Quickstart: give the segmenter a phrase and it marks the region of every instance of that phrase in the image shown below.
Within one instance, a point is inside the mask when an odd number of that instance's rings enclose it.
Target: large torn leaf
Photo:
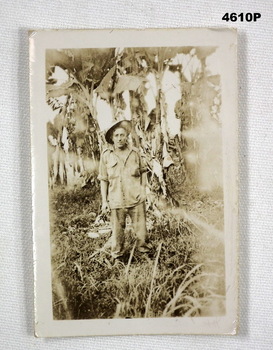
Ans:
[[[132,91],[136,91],[143,82],[145,80],[142,78],[137,76],[127,75],[123,75],[121,76],[120,76],[114,90],[114,94],[118,94],[126,90]]]
[[[73,75],[81,80],[82,84],[86,82],[85,80],[87,75],[95,82],[101,81],[101,80],[105,75],[108,69],[114,65],[115,49],[111,48],[103,49],[91,49],[88,48],[84,49],[63,49],[65,50],[48,49],[46,53],[47,75],[50,76],[54,67],[58,66],[66,70]],[[80,77],[80,72],[84,73]]]
[[[115,72],[116,68],[114,65],[108,72],[102,80],[100,84],[95,90],[96,94],[97,92],[101,98],[107,101],[110,95],[109,90],[110,92],[112,78]]]
[[[73,90],[72,86],[74,82],[70,80],[70,81],[64,83],[60,85],[48,84],[46,84],[47,96],[47,98],[53,97],[54,98],[70,94]]]

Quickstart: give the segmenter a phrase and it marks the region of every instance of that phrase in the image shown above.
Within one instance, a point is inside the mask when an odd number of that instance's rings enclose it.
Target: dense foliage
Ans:
[[[111,114],[111,121],[119,120],[129,116],[133,123],[132,143],[141,150],[149,166],[149,185],[153,191],[154,176],[162,195],[176,202],[173,193],[173,188],[166,183],[173,173],[177,174],[180,180],[202,185],[198,177],[202,170],[199,156],[201,145],[197,134],[202,132],[203,123],[213,123],[219,131],[220,85],[219,76],[211,74],[206,67],[206,58],[216,50],[214,48],[173,47],[175,48],[135,48],[113,49],[47,50],[47,103],[59,113],[48,125],[50,174],[52,185],[60,183],[72,186],[85,185],[95,173],[102,148],[105,147],[104,132],[100,127],[101,122],[109,116],[99,115],[97,106],[100,101],[106,103]],[[172,123],[169,117],[169,106],[172,102],[165,85],[168,74],[176,81],[176,88],[179,93],[173,111],[178,122],[176,130],[170,130]],[[61,84],[53,75],[57,68],[66,73],[66,79]],[[153,100],[153,108],[148,104],[148,99]],[[212,183],[212,188],[220,185]]]
[[[48,123],[48,152],[51,220],[53,311],[55,319],[76,319],[91,318],[220,315],[224,313],[224,295],[223,206],[221,147],[219,142],[221,133],[220,109],[221,103],[220,76],[210,72],[207,66],[207,59],[217,48],[201,47],[163,48],[83,49],[47,50],[46,65],[46,79],[47,103],[56,114]],[[129,223],[126,230],[127,240],[127,254],[119,260],[112,260],[109,251],[109,220],[100,216],[101,202],[97,177],[101,151],[106,145],[104,136],[106,119],[110,122],[127,118],[132,121],[131,143],[140,150],[148,166],[147,201],[147,223],[151,251],[147,254],[140,254],[135,250],[134,237]],[[99,111],[102,104],[107,113]]]

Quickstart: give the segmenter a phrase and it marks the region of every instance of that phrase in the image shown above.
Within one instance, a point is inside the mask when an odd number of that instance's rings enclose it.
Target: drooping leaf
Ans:
[[[144,79],[137,76],[129,75],[123,75],[119,77],[116,85],[114,90],[114,94],[118,94],[126,90],[131,91],[136,91],[144,81]]]
[[[91,66],[90,71],[89,76],[95,84],[95,88],[99,84],[108,72],[115,64],[115,49],[109,48],[104,49],[100,48],[101,49],[88,49],[80,50],[81,52],[82,68],[84,69]],[[91,65],[92,63],[92,68]]]
[[[85,68],[82,69],[79,73],[80,80],[83,82],[85,82],[88,76],[91,72],[92,68],[93,68],[94,64],[93,62],[89,62],[89,64],[87,64]]]
[[[108,100],[110,94],[109,91],[110,91],[112,78],[115,72],[116,68],[117,67],[113,66],[104,77],[99,85],[95,90],[96,93],[99,94],[102,99],[107,100]]]
[[[74,83],[73,81],[69,81],[57,86],[53,84],[46,84],[47,96],[47,98],[53,97],[54,98],[70,94],[73,90],[72,86]]]
[[[64,70],[68,70],[73,71],[74,69],[77,70],[81,67],[78,61],[73,60],[73,58],[66,53],[65,50],[48,49],[47,51],[46,49],[46,64],[47,76],[48,78],[54,69],[54,67],[58,66],[64,69]]]
[[[115,49],[109,48],[105,49],[65,49],[61,50],[51,49],[46,50],[46,64],[47,76],[49,79],[55,67],[58,66],[65,70],[70,74],[74,75],[81,83],[87,83],[87,76],[95,83],[100,82],[102,78],[106,75],[109,68],[114,65]]]

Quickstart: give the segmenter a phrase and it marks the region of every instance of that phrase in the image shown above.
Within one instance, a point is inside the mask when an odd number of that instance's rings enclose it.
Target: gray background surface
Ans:
[[[272,130],[273,82],[273,2],[264,0],[258,1],[206,1],[118,0],[83,1],[67,0],[8,1],[0,0],[1,31],[0,38],[0,75],[1,79],[0,100],[1,107],[0,128],[1,209],[0,222],[1,237],[0,242],[0,349],[7,349],[155,349],[271,349],[273,345],[273,288],[272,277],[273,255],[272,215],[273,199],[272,179],[273,175],[273,165],[272,161],[273,143]],[[32,261],[31,186],[29,107],[28,64],[28,29],[55,28],[94,28],[199,27],[204,26],[233,26],[239,30],[238,56],[239,70],[240,177],[240,327],[238,336],[142,336],[51,339],[36,339],[33,335],[33,265]],[[220,19],[227,12],[260,12],[263,17],[256,22],[225,22]]]

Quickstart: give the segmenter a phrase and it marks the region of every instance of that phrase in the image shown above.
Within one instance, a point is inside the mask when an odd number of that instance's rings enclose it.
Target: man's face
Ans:
[[[114,144],[114,147],[119,149],[123,149],[126,147],[127,143],[127,133],[125,129],[121,128],[116,128],[118,129],[115,129],[112,135],[112,139]]]

